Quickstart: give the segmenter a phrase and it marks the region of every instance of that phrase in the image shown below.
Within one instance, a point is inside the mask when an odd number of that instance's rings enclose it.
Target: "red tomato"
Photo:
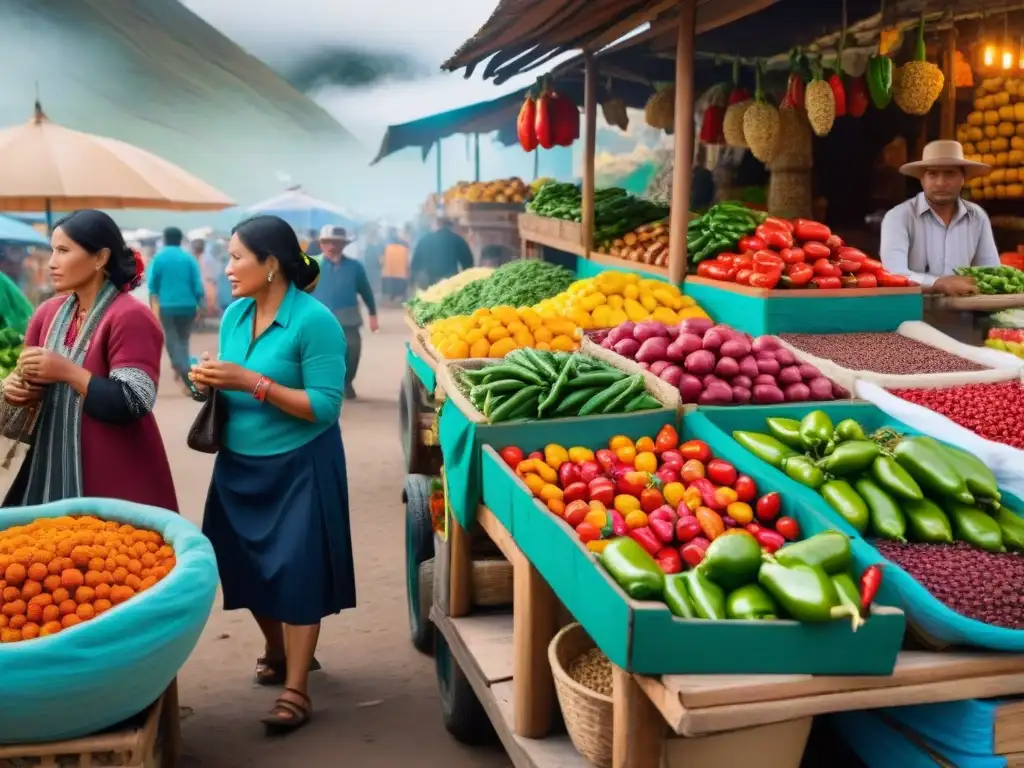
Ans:
[[[878,276],[881,287],[904,287],[908,286],[910,282],[908,276],[892,274],[882,271]]]
[[[767,244],[760,238],[755,236],[745,236],[738,241],[738,250],[744,253],[748,251],[755,251],[767,248]]]
[[[674,426],[667,424],[661,428],[656,436],[654,443],[655,443],[654,452],[659,455],[670,450],[674,451],[679,446],[679,436]]]
[[[768,217],[762,222],[762,226],[769,228],[790,232],[794,232],[794,224],[787,220],[776,217]]]
[[[592,541],[595,541],[601,538],[601,531],[595,526],[587,522],[583,522],[576,526],[576,531],[580,540],[585,543]]]
[[[884,269],[882,262],[878,260],[870,258],[865,258],[862,262],[862,270],[877,272],[883,271]]]
[[[808,260],[812,261],[823,258],[826,259],[831,256],[831,249],[826,245],[820,242],[812,242],[804,242],[802,248]]]
[[[807,285],[814,275],[814,271],[811,265],[803,263],[790,264],[786,271],[788,282],[793,287],[802,287]]]
[[[684,464],[680,473],[681,480],[688,485],[694,480],[706,477],[706,470],[703,463],[696,459],[690,459]]]
[[[778,253],[768,250],[763,250],[755,253],[753,258],[754,268],[755,272],[769,273],[782,267],[785,262]]]
[[[541,451],[534,451],[529,454],[528,458],[532,459],[546,462],[544,455]]]
[[[835,234],[831,234],[829,238],[826,241],[826,245],[828,245],[830,249],[834,251],[840,249],[844,247],[844,240],[839,236]]]
[[[790,265],[804,262],[806,257],[804,250],[795,246],[794,248],[783,249],[779,255],[785,264]]]
[[[664,500],[663,496],[659,490],[655,488],[644,488],[640,494],[641,507],[645,512],[650,513],[656,510],[664,504]]]
[[[840,259],[855,261],[862,264],[869,258],[860,250],[856,248],[844,246],[837,249],[837,254]]]
[[[515,446],[509,446],[501,449],[500,454],[505,463],[514,470],[520,462],[524,460],[524,454],[522,450]]]
[[[574,528],[580,525],[583,521],[590,509],[589,505],[586,501],[580,500],[576,500],[567,504],[564,514],[564,518],[568,524]]]
[[[775,519],[778,515],[781,509],[781,497],[779,493],[774,491],[761,496],[757,501],[755,507],[755,512],[758,519],[763,522],[769,522]]]
[[[736,480],[738,475],[737,471],[733,465],[721,459],[712,459],[706,466],[707,478],[718,485],[731,487]]]
[[[602,476],[591,481],[589,485],[589,496],[591,501],[599,501],[610,509],[613,505],[615,494],[615,484],[609,479]]]
[[[611,472],[617,462],[617,459],[614,452],[609,449],[601,449],[596,452],[595,457],[602,470],[606,473]]]
[[[833,290],[842,288],[842,281],[840,277],[836,276],[830,276],[826,277],[817,277],[809,282],[812,287],[824,290]]]
[[[704,441],[698,440],[689,440],[681,445],[679,451],[685,459],[695,459],[703,463],[707,463],[711,459],[712,455],[710,448]]]
[[[735,279],[735,283],[742,285],[749,285],[751,278],[754,273],[754,270],[750,268],[742,268],[737,271]]]
[[[843,274],[840,268],[825,258],[818,258],[813,264],[813,268],[815,275],[822,277],[839,277]]]
[[[755,481],[747,475],[739,475],[733,485],[733,487],[737,494],[738,501],[746,503],[752,502],[757,497],[757,487]]]
[[[770,273],[760,273],[756,272],[751,275],[750,284],[753,287],[768,290],[774,289],[778,284],[781,279],[781,270]]]
[[[631,469],[619,475],[617,486],[619,493],[630,495],[640,498],[642,493],[651,485],[652,477],[649,473]]]
[[[857,274],[857,288],[874,288],[878,287],[878,279],[876,274],[870,273],[865,274]]]
[[[837,267],[844,273],[856,273],[861,269],[862,265],[860,262],[840,258],[837,263]]]
[[[775,524],[776,531],[788,541],[796,541],[800,536],[800,527],[796,520],[790,517],[779,517]]]
[[[678,470],[683,466],[686,461],[676,446],[672,449],[663,451],[660,456],[661,461],[663,466],[672,466]]]
[[[567,504],[574,501],[587,500],[589,493],[587,484],[579,481],[570,484],[564,488],[562,500]]]

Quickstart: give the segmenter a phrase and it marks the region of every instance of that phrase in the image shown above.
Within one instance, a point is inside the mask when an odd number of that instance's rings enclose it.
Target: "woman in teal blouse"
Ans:
[[[227,273],[236,301],[228,307],[221,321],[219,360],[206,355],[189,376],[199,386],[218,390],[226,408],[227,418],[206,504],[203,527],[216,552],[226,608],[251,610],[266,639],[266,654],[257,662],[257,683],[285,686],[264,723],[274,731],[291,731],[307,723],[312,710],[307,687],[322,618],[356,606],[345,459],[339,422],[344,390],[346,345],[343,330],[330,311],[307,293],[317,283],[318,265],[304,254],[290,225],[275,216],[257,216],[236,226],[230,243]]]

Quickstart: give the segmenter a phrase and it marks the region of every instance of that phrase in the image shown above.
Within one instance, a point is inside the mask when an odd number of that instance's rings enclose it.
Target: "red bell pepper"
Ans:
[[[663,572],[667,575],[677,574],[683,571],[683,563],[681,555],[674,547],[667,546],[659,550],[655,556],[655,560]]]
[[[611,507],[614,503],[615,491],[615,484],[609,479],[602,476],[591,481],[589,485],[589,497],[591,501],[599,501],[607,507]]]
[[[706,547],[701,546],[696,539],[681,547],[680,552],[682,560],[691,568],[695,568],[703,561],[706,551]]]
[[[735,271],[730,275],[730,267],[724,264],[714,261],[710,262],[704,261],[698,267],[698,275],[704,277],[714,280],[725,281],[730,281],[735,275]]]
[[[802,249],[807,259],[812,262],[819,259],[828,259],[831,255],[831,250],[823,243],[815,241],[809,241],[804,243]]]
[[[633,529],[628,532],[628,535],[636,541],[653,557],[661,550],[663,546],[661,542],[654,533],[647,525],[642,527]]]
[[[618,511],[613,508],[608,510],[608,513],[611,519],[611,531],[613,535],[617,537],[627,535],[628,531],[624,518]]]
[[[660,457],[662,464],[668,466],[672,466],[677,469],[682,469],[686,461],[678,449],[678,438],[676,438],[676,446],[670,449],[666,449],[661,452]],[[671,426],[666,425],[666,428],[675,431]],[[658,441],[656,438],[656,449],[658,445]]]
[[[551,149],[555,144],[555,124],[551,102],[551,92],[545,83],[540,94],[537,98],[536,103],[535,130],[538,145],[545,149]]]
[[[587,485],[580,481],[575,481],[564,487],[562,500],[567,504],[573,501],[580,500],[589,501],[589,493]]]
[[[777,253],[767,250],[757,252],[754,256],[753,263],[754,272],[759,273],[769,274],[775,271],[780,271],[785,266],[785,262]]]
[[[760,250],[767,248],[767,244],[760,238],[756,236],[749,236],[741,237],[736,248],[742,253]]]
[[[724,136],[723,131],[725,108],[718,104],[711,104],[706,107],[702,118],[699,136],[700,141],[706,144],[716,145],[724,143]]]
[[[691,482],[689,487],[695,487],[700,492],[704,506],[716,511],[725,510],[727,505],[722,503],[716,496],[716,487],[711,481],[706,478],[700,478]]]
[[[579,467],[571,461],[565,461],[559,467],[558,471],[559,485],[564,489],[572,484],[581,480]]]
[[[614,469],[617,459],[613,451],[609,449],[601,449],[596,452],[595,457],[602,470],[606,473],[610,473]]]
[[[782,106],[787,106],[796,109],[803,109],[804,105],[804,100],[805,84],[801,75],[796,72],[791,72],[788,79],[786,94],[782,102]]]
[[[753,287],[768,290],[774,289],[778,285],[783,275],[780,269],[767,273],[754,272],[750,278],[750,285]]]
[[[732,83],[733,87],[728,98],[728,104],[733,105],[750,99],[750,93],[739,85],[740,69],[740,63],[738,58],[733,62]]]
[[[617,487],[619,493],[635,496],[636,498],[640,499],[643,492],[653,486],[653,477],[649,472],[630,470],[620,474],[617,480]]]
[[[520,145],[525,151],[530,152],[534,151],[538,144],[535,125],[536,121],[536,103],[532,89],[527,94],[519,113],[517,121],[517,134]]]
[[[814,241],[826,244],[832,234],[830,229],[822,223],[806,219],[798,218],[793,221],[793,233],[797,240],[804,241]]]
[[[787,248],[780,251],[779,255],[785,264],[790,265],[804,262],[806,257],[805,251],[801,248],[796,247],[792,248]]]
[[[670,544],[675,541],[675,528],[674,523],[663,519],[649,519],[648,526],[661,543]]]
[[[692,515],[684,517],[679,517],[676,522],[675,529],[675,536],[678,541],[684,544],[703,534],[700,522]]]
[[[840,277],[834,276],[823,276],[821,277],[817,277],[810,281],[809,285],[815,288],[826,290],[834,290],[842,288],[842,282]]]
[[[786,544],[786,540],[777,532],[766,528],[761,528],[754,536],[757,541],[765,551],[771,554],[775,552]]]
[[[841,69],[831,75],[827,81],[828,84],[833,93],[835,104],[835,117],[846,116],[846,95],[841,76]]]
[[[837,278],[841,277],[842,272],[838,266],[832,263],[828,259],[820,258],[813,263],[813,268],[815,275],[822,277],[833,277]]]
[[[562,94],[552,91],[549,103],[550,116],[553,123],[553,139],[555,146],[570,147],[579,136],[580,124],[580,114],[578,109],[569,98]]]
[[[878,281],[877,276],[873,273],[862,273],[857,275],[857,288],[874,288],[878,287]]]
[[[870,99],[865,80],[863,75],[852,79],[847,95],[847,112],[851,117],[858,118],[862,117],[867,110]]]

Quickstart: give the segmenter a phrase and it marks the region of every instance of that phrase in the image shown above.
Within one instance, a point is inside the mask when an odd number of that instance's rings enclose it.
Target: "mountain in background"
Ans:
[[[290,184],[301,183],[308,193],[339,204],[357,204],[373,191],[344,182],[365,169],[366,150],[327,112],[273,71],[175,0],[0,0],[0,127],[29,120],[37,90],[49,118],[65,127],[123,140],[164,157],[226,192],[243,206],[277,194]],[[116,213],[123,226],[161,226],[166,223],[230,225],[239,219],[238,211],[221,214],[177,214],[141,211]]]

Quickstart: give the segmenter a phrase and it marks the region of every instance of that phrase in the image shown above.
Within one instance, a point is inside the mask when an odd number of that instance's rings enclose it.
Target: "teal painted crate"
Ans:
[[[789,333],[806,333],[893,332],[904,321],[922,319],[923,304],[920,291],[907,292],[902,289],[891,289],[891,294],[857,295],[859,291],[823,291],[817,295],[810,291],[780,291],[764,292],[689,276],[683,284],[683,292],[694,299],[716,321],[728,324],[754,335]]]
[[[429,393],[433,394],[436,386],[436,380],[433,366],[415,353],[407,341],[406,348],[407,365],[414,373]]]
[[[664,282],[670,282],[666,272],[644,270],[634,268],[633,262],[598,255],[598,259],[589,259],[577,256],[576,269],[577,277],[584,278],[595,277],[603,272],[611,271],[635,274],[642,278],[658,280]]]
[[[509,530],[519,547],[567,608],[609,658],[620,667],[639,674],[790,674],[891,675],[906,626],[900,610],[883,607],[855,634],[846,620],[806,626],[792,621],[773,622],[683,620],[673,616],[661,602],[632,600],[618,587],[568,525],[541,505],[489,445],[483,451],[484,475],[488,483],[502,474],[514,487],[511,499],[506,499],[513,523]],[[789,509],[807,535],[831,528],[826,520],[809,509]],[[606,446],[606,440],[575,441],[571,443],[596,449]],[[757,462],[739,461],[738,468],[745,472]],[[635,438],[642,435],[634,431],[619,430]],[[750,652],[723,649],[757,649]]]
[[[742,457],[752,476],[760,483],[762,478],[784,494],[792,506],[815,513],[836,529],[851,534],[854,560],[858,568],[881,562],[886,563],[879,599],[887,604],[898,606],[906,613],[908,622],[937,644],[972,646],[1002,651],[1024,652],[1024,630],[1014,630],[985,624],[958,614],[935,598],[903,569],[882,556],[870,541],[856,535],[851,527],[814,491],[789,478],[781,471],[757,459],[731,438],[734,430],[766,432],[765,418],[776,416],[799,419],[812,410],[824,410],[835,423],[846,418],[856,419],[869,432],[885,426],[910,435],[918,432],[868,403],[803,403],[789,405],[703,408],[684,416],[683,435],[706,440],[714,451],[730,459]],[[1003,504],[1020,516],[1024,510],[1024,500],[1003,491]]]

